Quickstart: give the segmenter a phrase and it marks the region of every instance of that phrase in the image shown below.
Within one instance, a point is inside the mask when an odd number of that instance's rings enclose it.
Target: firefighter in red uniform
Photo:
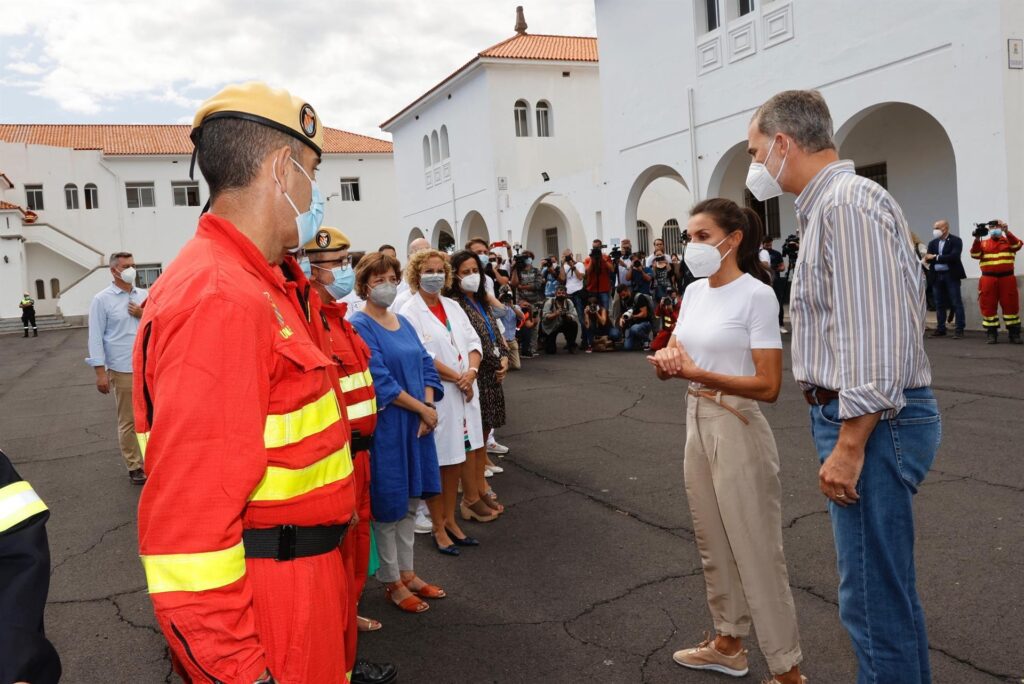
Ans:
[[[369,453],[377,418],[377,406],[372,377],[369,370],[370,350],[352,326],[345,320],[348,305],[339,301],[352,291],[355,279],[348,252],[351,244],[349,238],[337,228],[324,226],[304,248],[305,257],[299,262],[314,291],[312,300],[319,303],[319,315],[314,318],[314,325],[320,324],[320,334],[326,337],[334,361],[337,365],[340,384],[351,431],[351,447],[354,470],[354,483],[358,520],[350,529],[343,543],[342,554],[352,579],[351,600],[350,649],[347,653],[353,683],[386,684],[396,679],[397,672],[393,665],[372,663],[356,658],[355,643],[359,622],[378,628],[378,622],[357,616],[357,605],[366,582],[370,550],[370,486]]]
[[[339,548],[355,509],[348,422],[341,404],[336,368],[312,330],[306,280],[287,251],[299,248],[316,234],[323,216],[323,199],[314,179],[322,149],[324,129],[309,103],[257,82],[227,87],[204,104],[195,117],[192,135],[199,166],[210,188],[210,212],[201,216],[197,231],[156,283],[144,308],[134,352],[134,409],[149,480],[139,503],[140,552],[157,620],[170,646],[174,668],[185,681],[236,684],[273,681],[291,684],[346,682],[345,644],[350,586]]]
[[[1011,344],[1022,344],[1019,308],[1019,297],[1015,274],[1015,255],[1021,249],[1022,241],[1011,233],[1003,221],[995,221],[988,224],[987,236],[983,238],[981,232],[987,227],[979,224],[971,250],[971,257],[980,260],[981,276],[979,283],[979,303],[989,344],[998,343],[999,309],[1001,308],[1003,322],[1006,326]]]

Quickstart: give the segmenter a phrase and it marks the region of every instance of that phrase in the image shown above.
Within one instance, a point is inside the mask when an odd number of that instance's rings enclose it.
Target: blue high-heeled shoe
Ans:
[[[456,545],[454,544],[446,547],[442,547],[438,542],[435,535],[432,532],[431,537],[434,542],[436,548],[440,553],[451,556],[459,556],[460,552]]]
[[[457,537],[451,530],[446,528],[446,531],[456,546],[479,546],[480,542],[476,538],[468,536],[468,535],[462,538]]]

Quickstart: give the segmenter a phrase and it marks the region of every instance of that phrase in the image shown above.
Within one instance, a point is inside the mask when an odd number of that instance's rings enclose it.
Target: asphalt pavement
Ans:
[[[386,603],[379,583],[369,581],[360,613],[383,621],[384,630],[361,636],[361,656],[397,663],[401,682],[693,683],[731,681],[723,676],[687,671],[672,663],[672,651],[696,643],[711,626],[682,480],[682,447],[685,440],[683,383],[657,381],[640,352],[530,358],[505,384],[509,418],[498,439],[512,450],[491,482],[508,509],[496,523],[464,525],[482,544],[453,559],[436,553],[428,536],[418,537],[416,567],[420,575],[449,593],[423,615],[405,615]],[[0,337],[0,446],[51,507],[49,531],[53,562],[46,630],[63,658],[66,683],[172,681],[166,647],[154,621],[137,552],[135,517],[139,488],[130,485],[117,450],[113,398],[96,393],[93,372],[85,365],[86,333],[81,329],[42,332],[40,338]],[[943,442],[933,469],[916,499],[918,584],[928,621],[935,683],[1024,682],[1021,617],[1024,595],[1024,347],[986,346],[978,332],[962,340],[927,340],[943,422]],[[788,371],[780,401],[763,409],[773,428],[781,455],[785,547],[801,631],[805,673],[813,684],[855,682],[856,660],[837,614],[835,555],[804,403]],[[751,638],[751,682],[769,675],[764,660]]]

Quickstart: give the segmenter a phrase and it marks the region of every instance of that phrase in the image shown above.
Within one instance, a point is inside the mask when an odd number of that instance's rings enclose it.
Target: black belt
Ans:
[[[348,530],[349,525],[318,526],[306,527],[291,525],[284,525],[272,528],[243,530],[242,536],[246,558],[269,558],[281,561],[286,561],[298,558],[320,555],[337,549]]]
[[[350,442],[350,449],[353,455],[359,452],[368,451],[372,448],[373,442],[373,437],[369,436],[365,437],[361,435],[352,435]]]
[[[982,273],[983,277],[987,276],[988,277],[1008,277],[1016,275],[1012,270],[1007,272],[995,273]]]
[[[833,390],[817,387],[812,387],[803,391],[804,396],[808,404],[812,405],[823,406],[839,398],[839,393]]]

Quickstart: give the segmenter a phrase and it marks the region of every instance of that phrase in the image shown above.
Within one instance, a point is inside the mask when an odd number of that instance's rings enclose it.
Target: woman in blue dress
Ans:
[[[420,500],[435,496],[441,492],[439,467],[433,434],[438,419],[434,401],[443,398],[443,389],[432,359],[423,347],[415,330],[408,321],[388,310],[395,298],[401,275],[399,261],[385,254],[371,253],[359,260],[356,276],[356,292],[366,300],[366,306],[350,320],[371,351],[370,368],[380,409],[370,460],[373,526],[380,563],[376,578],[385,584],[386,597],[405,612],[420,613],[429,608],[422,598],[443,598],[446,592],[416,576],[413,564],[413,550],[415,535],[415,513]]]

